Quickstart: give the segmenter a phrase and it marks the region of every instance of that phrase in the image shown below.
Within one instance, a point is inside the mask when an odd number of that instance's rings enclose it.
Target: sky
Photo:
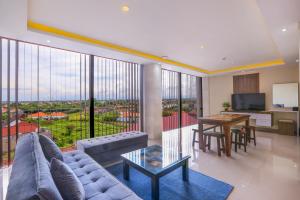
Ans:
[[[68,51],[34,45],[20,42],[19,45],[19,68],[18,72],[19,78],[19,101],[61,101],[80,100],[88,99],[88,87],[89,75],[88,71],[89,61],[88,56],[81,54]],[[96,99],[101,100],[124,99],[137,99],[139,94],[139,75],[140,65],[131,66],[126,62],[118,61],[99,57],[95,57],[95,61],[94,94]],[[7,58],[8,54],[7,49],[8,44],[7,40],[3,39],[2,44],[2,100],[6,102],[7,98],[8,67]],[[162,98],[175,98],[179,95],[175,91],[178,86],[174,80],[174,73],[163,72],[163,85]],[[15,52],[16,46],[15,42],[11,42],[10,60],[11,64],[10,71],[10,100],[14,102],[15,96],[15,80],[16,71]],[[195,83],[196,79],[195,77],[183,74],[182,79],[182,91],[183,97],[195,97],[196,93]],[[130,91],[135,91],[129,93],[129,87],[134,85]],[[130,68],[135,70],[128,74]],[[134,78],[130,77],[134,74]],[[131,81],[134,80],[135,84]]]

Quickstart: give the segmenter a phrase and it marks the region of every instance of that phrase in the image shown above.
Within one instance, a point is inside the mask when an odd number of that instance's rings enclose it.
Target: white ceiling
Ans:
[[[255,0],[228,0],[224,1],[216,0],[191,0],[187,1],[177,0],[153,0],[149,1],[143,0],[91,0],[87,1],[79,0],[53,0],[49,1],[41,0],[30,0],[28,8],[28,18],[33,21],[109,42],[159,56],[166,56],[170,59],[209,70],[215,70],[229,67],[245,65],[280,59],[281,55],[290,60],[298,53],[299,48],[296,48],[299,40],[295,37],[298,32],[294,26],[299,19],[299,0],[258,0],[258,4]],[[124,14],[121,10],[122,5],[128,5],[131,10]],[[282,26],[289,28],[287,32],[283,35],[281,31]],[[221,60],[225,56],[226,60]],[[287,2],[288,6],[283,2]]]
[[[213,70],[236,66],[252,64],[282,58],[289,64],[296,64],[295,60],[299,57],[299,30],[296,23],[300,21],[300,0],[228,0],[224,1],[214,0],[190,0],[186,1],[178,0],[154,0],[150,1],[142,0],[91,0],[87,1],[79,0],[28,0],[0,0],[0,35],[32,42],[47,44],[46,40],[51,39],[51,46],[64,48],[87,53],[141,63],[150,62],[148,60],[102,48],[28,30],[26,25],[28,19],[48,25],[131,48],[159,56],[167,56],[173,60],[196,66],[203,69]],[[124,13],[120,10],[122,5],[128,5],[130,9],[129,13]],[[287,28],[287,32],[282,32],[281,28]],[[227,57],[226,62],[221,59]],[[206,46],[202,50],[201,45]]]
[[[296,64],[295,62],[299,57],[299,39],[300,33],[298,25],[300,22],[300,0],[257,0],[258,5],[262,12],[273,38],[277,45],[279,50],[281,53],[286,63],[291,64]],[[284,28],[288,30],[285,32],[280,31]]]

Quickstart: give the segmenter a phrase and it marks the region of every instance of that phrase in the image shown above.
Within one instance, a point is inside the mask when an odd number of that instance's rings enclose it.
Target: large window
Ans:
[[[201,96],[200,95],[196,93],[201,92],[201,90],[198,90],[197,83],[197,77],[185,74],[181,74],[181,122],[182,126],[187,126],[192,125],[197,123],[197,108],[201,109],[199,105],[198,106],[199,101],[197,101],[197,96]],[[200,83],[198,83],[198,84],[202,84]]]
[[[139,116],[140,110],[139,106],[140,68],[139,64],[124,62],[106,58],[92,56],[84,54],[6,39],[0,37],[0,69],[1,99],[0,103],[1,111],[0,148],[1,152],[0,165],[9,164],[12,160],[16,141],[21,135],[31,132],[38,132],[52,137],[62,150],[74,149],[77,140],[97,136],[113,134],[123,131],[139,130],[140,125]]]
[[[139,88],[140,90],[140,65],[133,63],[131,63],[104,58],[99,57],[95,57],[95,77],[94,81],[95,95],[94,93],[95,101],[95,136],[99,136],[116,133],[124,131],[128,131],[139,130],[140,124],[140,109],[139,104],[140,96]]]
[[[180,114],[179,105],[179,74],[180,73],[171,71],[166,70],[162,70],[162,105],[163,127],[163,131],[165,131],[174,129],[179,128],[179,121],[180,119],[179,112]]]
[[[163,118],[163,131],[166,131],[186,126],[193,125],[197,123],[197,116],[202,116],[202,79],[199,77],[163,69],[162,72],[162,104],[163,110],[162,114]]]

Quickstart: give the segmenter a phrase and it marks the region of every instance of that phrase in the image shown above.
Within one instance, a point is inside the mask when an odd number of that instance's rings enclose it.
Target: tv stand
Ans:
[[[256,121],[254,122],[257,127],[264,127],[271,128],[273,124],[273,114],[272,112],[264,111],[223,111],[222,114],[245,114],[250,115],[250,121]]]
[[[250,123],[252,122],[258,130],[269,132],[277,133],[279,132],[278,121],[281,120],[286,120],[286,119],[295,121],[297,126],[296,132],[298,137],[299,135],[300,137],[300,120],[299,111],[285,110],[281,109],[281,110],[276,109],[278,110],[262,111],[223,111],[220,113],[225,114],[245,114],[250,115]]]

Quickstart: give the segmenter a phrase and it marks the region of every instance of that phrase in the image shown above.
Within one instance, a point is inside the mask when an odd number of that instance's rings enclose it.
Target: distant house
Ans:
[[[11,119],[12,117],[16,117],[16,108],[15,107],[11,107],[10,110],[10,115]],[[2,109],[1,107],[2,113],[7,113],[8,109],[7,106],[3,106]],[[18,116],[20,116],[24,114],[23,110],[19,109],[18,110]]]
[[[28,118],[37,119],[39,118],[44,119],[62,119],[67,117],[67,115],[65,113],[61,112],[53,112],[49,114],[42,112],[38,112],[36,113],[35,113],[28,115]]]
[[[50,118],[53,119],[62,119],[67,117],[67,115],[65,113],[61,112],[54,112],[50,114]]]
[[[37,132],[38,128],[38,125],[34,123],[31,123],[23,121],[19,121],[18,124],[18,135],[20,136],[23,134],[34,132]],[[8,137],[9,127],[7,126],[6,126],[2,128],[2,134],[3,148],[3,152],[7,152],[8,150]],[[12,151],[15,147],[16,141],[16,123],[11,123],[10,125],[10,135],[11,149]]]
[[[43,112],[39,112],[35,113],[28,115],[28,118],[36,119],[40,118],[47,119],[49,118],[49,115]]]
[[[104,113],[111,111],[111,109],[107,108],[95,108],[95,113],[101,114]]]
[[[2,106],[4,107],[1,108],[2,112],[3,113],[7,112],[7,107]]]
[[[20,134],[22,134],[31,132],[35,132],[37,131],[38,125],[34,123],[24,122],[26,121],[21,121],[18,123],[19,133]],[[16,134],[16,123],[12,124],[14,125],[11,124],[10,129],[10,134],[11,136],[15,136]],[[8,135],[8,126],[2,128],[2,137],[7,137]]]
[[[134,118],[139,117],[139,113],[135,112],[120,112],[122,118],[123,117],[130,118]]]
[[[125,111],[127,112],[120,112],[120,117],[116,120],[120,121],[125,122],[135,122],[140,115],[138,114],[140,113],[134,112],[129,112]]]

